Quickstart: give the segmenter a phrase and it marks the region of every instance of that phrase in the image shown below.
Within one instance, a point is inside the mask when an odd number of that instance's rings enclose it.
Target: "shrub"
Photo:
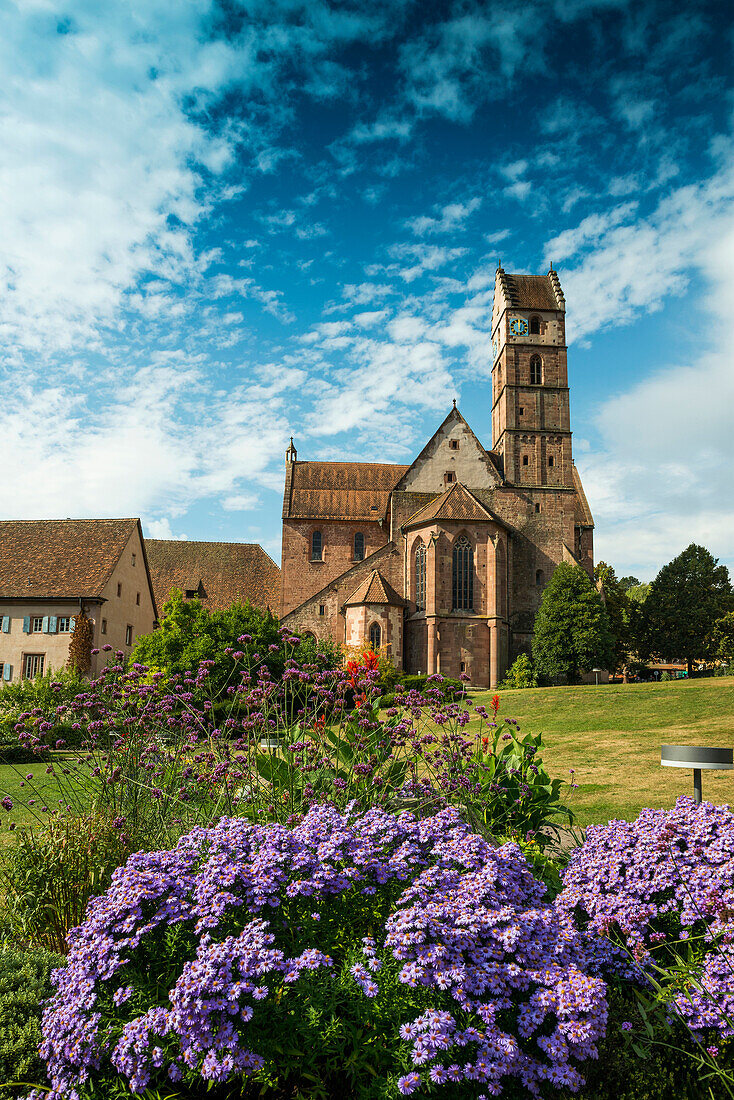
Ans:
[[[51,969],[64,963],[61,957],[41,949],[20,950],[6,945],[0,948],[0,1083],[0,1096],[7,1097],[18,1093],[11,1083],[20,1082],[42,1084],[45,1079],[45,1069],[37,1050],[41,1039],[41,1003],[53,993],[50,977]]]
[[[531,659],[527,654],[521,653],[507,672],[500,686],[507,689],[518,688],[532,688],[538,686],[537,679],[534,673]]]
[[[91,902],[84,925],[73,933],[66,968],[56,973],[57,994],[44,1014],[42,1051],[56,1095],[102,1082],[101,1096],[119,1087],[165,1089],[177,1081],[201,1095],[205,1087],[250,1078],[266,1092],[302,1097],[347,1096],[377,1100],[445,1081],[444,1097],[539,1094],[551,1086],[577,1089],[584,1060],[594,1056],[606,1022],[605,983],[586,974],[579,939],[560,922],[515,844],[496,848],[472,833],[453,810],[423,820],[373,809],[364,815],[342,814],[327,806],[316,806],[293,828],[228,820],[184,837],[173,851],[133,855],[104,896]]]
[[[572,854],[563,875],[563,890],[555,902],[560,911],[573,913],[588,933],[607,938],[625,952],[607,953],[603,966],[641,980],[647,976],[694,1034],[700,1037],[713,1028],[725,1038],[734,1036],[734,816],[728,806],[718,807],[705,802],[697,806],[690,798],[679,798],[672,811],[645,809],[634,823],[615,821],[588,829],[586,842]]]
[[[118,824],[92,814],[52,820],[43,827],[19,830],[14,844],[6,846],[0,855],[0,885],[3,893],[5,928],[15,941],[64,953],[67,949],[66,937],[70,929],[82,922],[89,897],[105,890],[111,881],[112,873],[130,854],[129,843]]]

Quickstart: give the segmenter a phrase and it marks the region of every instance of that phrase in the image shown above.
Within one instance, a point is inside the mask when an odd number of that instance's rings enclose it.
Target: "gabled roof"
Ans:
[[[99,598],[133,532],[141,527],[137,518],[119,519],[0,520],[0,598],[35,599]]]
[[[291,467],[291,477],[287,479],[283,513],[284,518],[310,518],[373,521],[383,519],[386,513],[390,494],[409,467],[395,464],[308,461],[295,461]]]
[[[576,466],[573,463],[572,468],[573,482],[576,493],[575,510],[575,521],[579,526],[594,527],[594,522]]]
[[[145,539],[145,544],[157,604],[160,612],[172,589],[197,592],[206,608],[220,610],[230,607],[233,603],[247,600],[260,610],[277,609],[279,605],[280,569],[259,544],[249,544]]]
[[[376,568],[368,575],[353,594],[345,602],[344,607],[365,604],[385,604],[393,606],[404,606],[405,602]]]
[[[457,421],[461,422],[467,434],[476,446],[479,458],[485,465],[493,482],[500,485],[504,480],[500,469],[498,456],[485,449],[454,402],[453,407],[411,465],[403,469],[403,474],[394,488],[400,490],[405,488],[410,472],[432,453],[435,448],[437,438],[450,421]]]
[[[460,482],[455,482],[447,492],[441,494],[410,517],[402,526],[406,529],[442,521],[465,521],[494,522],[504,527],[507,525],[495,515],[484,505]]]

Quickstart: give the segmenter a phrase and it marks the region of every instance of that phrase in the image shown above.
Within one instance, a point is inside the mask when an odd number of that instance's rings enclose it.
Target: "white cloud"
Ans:
[[[448,204],[438,211],[436,216],[421,216],[410,219],[405,223],[415,234],[419,236],[453,232],[463,227],[467,218],[481,206],[481,198],[475,197],[466,202]]]
[[[145,521],[144,528],[144,537],[152,539],[157,539],[181,541],[186,541],[188,537],[184,534],[178,534],[174,533],[169,519],[165,517],[161,519],[149,519]]]
[[[338,11],[304,0],[275,0],[260,11],[258,4],[232,38],[206,36],[219,22],[215,0],[138,0],[110,7],[87,0],[68,0],[62,21],[46,2],[11,5],[6,9],[0,41],[0,112],[2,243],[0,258],[0,339],[12,355],[24,347],[44,355],[82,343],[95,344],[105,326],[114,325],[123,307],[143,308],[147,292],[142,284],[151,277],[192,289],[213,258],[196,255],[192,246],[192,230],[217,199],[242,194],[254,169],[240,170],[234,183],[226,178],[237,150],[245,147],[263,172],[293,151],[275,148],[278,133],[291,116],[290,86],[281,79],[282,67],[299,67],[309,76],[301,91],[320,98],[342,94],[336,64],[327,56],[335,45],[344,45],[367,36],[374,42],[391,26],[380,3],[365,13]],[[218,98],[236,88],[246,102],[265,103],[267,109],[228,117],[224,126],[210,125]],[[268,291],[259,297],[253,287],[250,293],[272,312],[285,313]],[[302,231],[311,237],[322,231],[313,226]],[[130,288],[142,291],[127,299]]]
[[[631,224],[613,224],[615,215],[587,218],[575,228],[555,238],[544,247],[547,259],[555,259],[554,249],[561,247],[569,258],[582,253],[576,266],[566,266],[561,272],[561,281],[568,301],[574,302],[568,325],[569,341],[585,336],[612,322],[617,326],[631,321],[642,313],[658,309],[667,301],[686,290],[692,272],[709,269],[712,244],[728,233],[734,214],[734,161],[731,144],[715,147],[718,169],[704,182],[680,187],[668,193],[647,218],[638,218]],[[591,237],[597,241],[591,252],[583,250]],[[609,226],[603,229],[605,217],[611,218]]]
[[[596,554],[623,569],[649,577],[693,540],[704,545],[734,569],[734,514],[731,508],[731,472],[734,467],[734,434],[731,429],[734,389],[728,327],[719,321],[734,314],[734,209],[724,201],[724,207],[710,202],[715,193],[723,200],[727,190],[721,178],[700,189],[686,189],[686,204],[678,194],[667,206],[671,223],[654,222],[660,233],[664,225],[673,241],[667,245],[642,226],[643,239],[654,256],[668,257],[678,280],[687,276],[686,264],[694,262],[706,285],[703,301],[714,319],[694,361],[669,365],[604,403],[596,416],[602,446],[578,462],[597,523]],[[654,306],[658,300],[657,284],[649,284],[646,268],[639,273],[642,283],[635,299],[635,308]]]

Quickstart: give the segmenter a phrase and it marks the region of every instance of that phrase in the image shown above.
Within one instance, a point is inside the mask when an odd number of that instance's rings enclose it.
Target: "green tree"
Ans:
[[[731,611],[715,622],[708,641],[709,652],[714,656],[727,661],[734,661],[734,611]]]
[[[619,579],[619,584],[624,592],[628,592],[632,587],[638,587],[641,583],[638,578],[632,575],[627,575]]]
[[[631,605],[623,581],[636,578],[625,578],[621,581],[617,578],[614,568],[601,560],[596,566],[594,572],[595,579],[602,584],[604,602],[614,640],[613,656],[609,669],[613,673],[626,665],[633,643],[631,617]]]
[[[203,606],[198,598],[186,600],[180,590],[174,590],[164,606],[159,627],[152,632],[139,638],[132,653],[132,660],[171,674],[196,671],[203,660],[213,661],[207,685],[208,693],[218,695],[228,686],[239,682],[230,650],[244,653],[251,663],[265,663],[275,675],[282,671],[284,663],[284,650],[279,633],[278,619],[269,612],[262,612],[248,603],[237,603],[226,609],[210,611]],[[249,640],[239,642],[242,636],[249,636]]]
[[[615,640],[610,627],[608,615],[600,595],[588,575],[581,567],[562,562],[554,572],[545,590],[535,622],[532,649],[535,668],[539,677],[549,682],[564,677],[569,683],[578,682],[582,673],[596,667],[611,668],[614,657]]]
[[[689,675],[694,660],[714,655],[714,650],[711,635],[713,625],[734,608],[734,598],[727,568],[721,565],[705,547],[692,544],[662,569],[651,584],[649,595],[643,605],[643,617],[640,636],[640,652],[646,656],[656,655],[668,658],[682,657],[687,661]]]
[[[530,657],[525,653],[521,653],[516,659],[512,666],[508,669],[502,682],[499,686],[506,689],[521,688],[533,688],[538,686],[537,679],[535,675]]]

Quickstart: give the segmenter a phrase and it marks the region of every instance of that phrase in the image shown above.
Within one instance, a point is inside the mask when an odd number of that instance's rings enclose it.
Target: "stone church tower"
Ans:
[[[556,271],[540,276],[511,275],[500,267],[496,274],[491,329],[493,353],[490,449],[484,447],[455,406],[411,465],[299,461],[292,441],[287,453],[283,514],[282,589],[281,614],[294,629],[332,637],[349,645],[370,645],[387,651],[396,665],[410,672],[437,672],[454,677],[465,671],[477,686],[495,685],[518,653],[528,649],[542,592],[557,564],[566,560],[593,572],[593,522],[572,456],[565,332],[565,301]]]

